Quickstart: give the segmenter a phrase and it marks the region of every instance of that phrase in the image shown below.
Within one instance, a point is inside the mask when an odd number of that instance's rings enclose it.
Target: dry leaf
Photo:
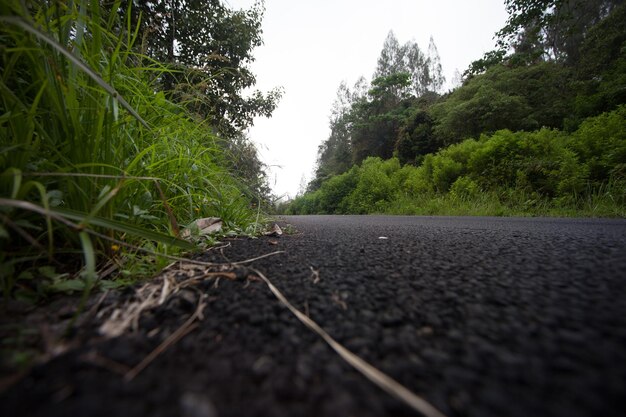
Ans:
[[[208,217],[206,218],[196,219],[184,229],[180,236],[183,238],[187,238],[192,235],[192,231],[197,230],[199,235],[206,235],[218,232],[222,230],[222,219],[215,217]]]
[[[268,236],[272,236],[277,237],[282,235],[283,233],[282,229],[275,223],[273,227],[270,231],[264,233],[264,235]]]

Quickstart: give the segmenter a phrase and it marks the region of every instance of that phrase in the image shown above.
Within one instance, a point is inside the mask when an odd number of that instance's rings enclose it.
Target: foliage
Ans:
[[[439,93],[445,81],[442,71],[439,54],[431,36],[427,55],[421,50],[416,42],[410,41],[401,46],[399,42],[391,30],[384,43],[373,78],[380,79],[402,73],[407,74],[407,82],[393,93],[398,97],[411,95],[419,97],[428,92]]]
[[[506,49],[509,45],[528,53],[537,48],[541,54],[562,61],[572,63],[578,60],[580,45],[584,38],[585,32],[607,16],[614,7],[621,4],[621,0],[506,0],[505,4],[509,17],[505,26],[497,33],[500,49]]]
[[[468,79],[484,72],[496,65],[503,63],[510,66],[526,66],[548,61],[560,63],[570,67],[578,66],[581,60],[587,59],[583,45],[593,38],[589,36],[594,30],[624,5],[622,0],[506,0],[505,4],[509,17],[504,27],[496,35],[498,48],[487,53],[480,59],[473,62],[464,74]]]
[[[505,0],[510,19],[497,35],[499,47],[471,65],[461,86],[443,96],[438,95],[436,70],[431,69],[437,55],[432,41],[427,56],[413,41],[402,46],[391,32],[385,41],[370,88],[356,87],[352,93],[344,84],[340,89],[341,112],[333,112],[330,136],[320,147],[316,176],[309,188],[312,192],[293,202],[292,211],[297,212],[301,200],[310,212],[370,213],[375,212],[438,213],[451,209],[450,214],[469,209],[472,202],[495,214],[552,213],[566,206],[568,215],[581,212],[606,215],[622,215],[624,199],[624,104],[626,100],[626,5],[620,0]],[[336,175],[348,171],[351,163],[355,164],[348,177],[337,179]],[[498,204],[488,203],[485,196],[498,200]]]
[[[419,162],[419,158],[427,154],[436,152],[441,146],[434,134],[433,128],[434,122],[432,117],[427,111],[416,109],[415,113],[412,117],[408,117],[399,129],[395,146],[395,152],[401,163],[415,163]]]
[[[353,168],[347,172],[333,177],[323,183],[319,191],[319,200],[318,211],[322,213],[348,213],[350,210],[345,200],[352,191],[357,185],[358,176],[357,175],[357,168]]]
[[[545,62],[533,66],[510,68],[500,65],[492,67],[485,73],[472,78],[462,87],[453,92],[446,100],[433,106],[432,114],[436,122],[435,133],[439,141],[449,144],[471,137],[476,138],[484,133],[492,133],[500,129],[519,130],[535,130],[542,127],[562,128],[566,118],[570,116],[574,95],[568,88],[570,71],[559,64]]]
[[[71,3],[30,3],[31,9],[16,1],[2,3],[0,37],[3,46],[0,57],[0,236],[0,280],[4,296],[32,297],[50,291],[88,289],[95,285],[113,285],[107,281],[96,282],[97,268],[114,266],[122,272],[139,270],[128,261],[136,258],[147,275],[163,264],[164,259],[148,253],[171,254],[197,247],[176,237],[181,227],[196,218],[213,216],[222,217],[228,230],[252,230],[256,215],[241,191],[241,184],[227,172],[228,157],[219,146],[210,126],[193,121],[183,108],[169,101],[153,83],[172,72],[133,51],[138,32],[129,22],[118,15],[101,14],[100,3],[84,0]],[[115,10],[123,9],[120,1],[110,6]]]
[[[576,68],[576,85],[578,92],[575,102],[575,114],[574,123],[594,115],[611,110],[620,104],[626,103],[626,3],[618,7],[600,23],[589,30],[581,46],[580,52],[581,58]]]
[[[400,45],[392,31],[385,40],[371,86],[362,77],[351,90],[343,82],[339,87],[330,120],[331,135],[319,146],[316,175],[309,185],[309,191],[317,190],[325,179],[344,172],[354,163],[359,163],[372,156],[387,159],[396,153],[403,162],[413,162],[417,158],[438,148],[431,136],[431,119],[423,114],[426,108],[438,99],[444,80],[439,56],[432,37],[426,54],[413,41]]]
[[[372,87],[368,92],[367,98],[356,102],[352,109],[351,115],[353,122],[350,132],[352,155],[353,163],[359,163],[369,156],[376,156],[386,159],[392,156],[395,139],[400,126],[405,118],[410,104],[409,97],[403,93],[404,89],[410,82],[408,73],[397,73],[377,78],[372,82]]]
[[[568,147],[574,151],[584,163],[584,167],[589,179],[595,187],[599,186],[608,178],[615,180],[626,180],[626,105],[622,105],[612,112],[603,114],[597,117],[586,120],[574,134]]]
[[[262,44],[261,25],[264,9],[263,2],[256,3],[248,10],[232,10],[225,6],[221,0],[200,1],[196,0],[157,2],[145,0],[133,0],[130,17],[132,26],[137,28],[143,54],[167,66],[170,70],[157,79],[160,89],[166,92],[169,99],[186,106],[190,112],[207,121],[222,135],[230,138],[235,137],[250,126],[255,116],[270,116],[282,94],[279,88],[265,94],[257,90],[247,97],[242,93],[255,85],[256,80],[249,68],[254,59],[251,51]],[[111,10],[119,10],[112,6]]]
[[[426,155],[419,166],[406,165],[401,167],[399,159],[368,158],[346,173],[323,182],[317,191],[303,195],[292,202],[288,211],[293,214],[331,213],[456,214],[507,215],[567,215],[626,216],[626,106],[621,106],[614,111],[586,120],[577,131],[571,133],[545,128],[532,132],[501,130],[491,135],[482,135],[479,140],[470,139],[444,148],[433,154]]]
[[[543,129],[539,131],[531,133],[503,131],[498,132],[485,141],[484,145],[472,155],[468,165],[472,172],[480,173],[482,183],[492,188],[499,186],[521,189],[549,197],[580,191],[584,185],[585,171],[578,162],[577,155],[563,144],[565,140],[561,132],[547,129]]]

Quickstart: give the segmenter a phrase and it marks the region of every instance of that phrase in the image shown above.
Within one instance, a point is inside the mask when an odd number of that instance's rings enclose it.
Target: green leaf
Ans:
[[[44,266],[38,268],[38,272],[45,277],[50,279],[54,279],[61,275],[57,273],[54,267],[50,266]]]
[[[96,257],[94,249],[89,234],[85,231],[81,231],[79,235],[83,249],[83,253],[85,258],[85,270],[81,274],[85,280],[90,285],[97,280],[96,265]]]
[[[59,190],[51,190],[47,192],[50,207],[56,207],[60,206],[63,202],[63,192]]]
[[[128,285],[128,282],[121,282],[109,280],[101,280],[99,283],[100,288],[105,290],[114,289],[115,289]]]
[[[147,128],[150,129],[150,127],[147,123],[118,92],[99,75],[75,55],[48,35],[33,26],[21,17],[13,16],[0,16],[0,22],[17,26],[30,33],[51,46],[64,56],[77,67],[83,71],[101,87],[115,99],[138,121]]]
[[[95,216],[89,218],[88,224],[118,231],[153,241],[175,246],[184,249],[190,250],[195,249],[194,245],[181,239],[158,232],[145,229],[136,226],[110,219]],[[86,214],[72,210],[56,208],[51,210],[69,219],[77,221],[82,221],[87,217]]]
[[[18,280],[30,280],[34,279],[34,276],[32,272],[28,271],[22,271],[18,276]]]
[[[7,239],[11,238],[8,232],[5,227],[1,224],[0,225],[0,238]]]
[[[77,279],[70,279],[68,280],[64,280],[51,284],[48,288],[56,292],[67,292],[80,291],[84,290],[86,284],[85,281]]]

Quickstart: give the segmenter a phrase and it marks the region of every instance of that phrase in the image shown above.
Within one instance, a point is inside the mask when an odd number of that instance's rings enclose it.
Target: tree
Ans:
[[[426,149],[434,149],[434,145],[426,138],[418,132],[419,121],[415,122],[416,114],[428,107],[437,99],[444,82],[440,60],[434,40],[430,39],[428,55],[424,54],[415,41],[401,45],[391,30],[385,40],[370,87],[362,77],[351,90],[343,82],[339,88],[331,113],[330,124],[330,136],[318,147],[318,157],[315,177],[309,185],[309,191],[317,190],[324,180],[347,171],[352,164],[360,163],[369,156],[389,158],[400,149],[403,156],[403,161],[414,162],[416,156]],[[429,123],[427,135],[431,134],[431,128]],[[397,135],[402,131],[402,141]]]
[[[443,75],[442,67],[440,57],[436,46],[433,38],[431,35],[429,43],[427,61],[428,75],[427,79],[428,83],[427,90],[438,93],[441,92],[443,85],[445,82],[445,78]]]
[[[385,40],[377,64],[376,70],[374,74],[374,78],[385,76],[400,72],[405,72],[406,66],[405,62],[406,48],[400,45],[393,31],[390,31]]]
[[[573,129],[584,118],[612,110],[621,104],[626,103],[626,4],[614,9],[609,16],[588,31],[580,49],[580,60],[575,70],[578,86],[578,94],[576,100],[576,120],[569,127]]]
[[[610,13],[613,8],[623,3],[623,0],[505,0],[506,10],[510,14],[506,24],[497,34],[499,47],[506,50],[510,47],[517,48],[535,44],[535,49],[541,49],[546,58],[564,62],[571,64],[577,61],[579,57],[579,48],[587,31]]]
[[[580,49],[586,38],[589,30],[608,16],[615,9],[623,4],[624,0],[505,0],[506,9],[509,15],[505,26],[496,33],[497,43],[496,49],[485,54],[481,59],[474,61],[466,71],[464,75],[468,77],[482,73],[492,66],[502,63],[512,66],[521,66],[534,64],[544,61],[553,61],[574,67],[582,57]]]
[[[551,62],[545,62],[535,65],[510,68],[502,65],[491,67],[484,73],[467,80],[465,84],[449,95],[446,100],[433,106],[432,114],[436,122],[435,132],[439,141],[446,144],[455,143],[469,137],[477,138],[483,133],[494,132],[499,129],[520,130],[534,130],[542,127],[563,128],[564,119],[571,115],[575,94],[571,87],[571,70],[559,64]]]
[[[427,111],[421,110],[417,110],[415,114],[410,118],[400,127],[395,146],[395,152],[401,164],[415,164],[419,163],[422,157],[427,154],[436,152],[440,147],[436,140],[433,130],[433,119]]]
[[[337,91],[336,97],[333,103],[329,120],[330,134],[328,138],[319,145],[318,150],[317,166],[314,179],[309,184],[308,190],[316,190],[323,180],[331,176],[340,174],[349,169],[352,164],[352,146],[351,139],[353,120],[352,112],[357,102],[364,100],[368,89],[368,84],[364,77],[360,77],[351,90],[345,82],[341,83]]]
[[[378,77],[372,81],[372,88],[368,91],[367,99],[357,102],[353,108],[353,123],[351,131],[352,159],[354,163],[359,163],[369,156],[375,156],[387,159],[392,156],[398,130],[406,116],[406,112],[410,104],[410,97],[406,87],[410,85],[411,77],[409,73],[396,73],[386,76]]]
[[[262,44],[261,25],[264,9],[263,2],[256,3],[248,10],[235,11],[224,6],[220,0],[171,0],[160,2],[145,0],[132,0],[132,23],[138,27],[142,43],[142,52],[175,71],[162,75],[159,80],[162,88],[174,101],[184,104],[201,119],[206,120],[223,136],[234,137],[251,125],[255,116],[270,116],[281,96],[281,89],[275,89],[266,94],[256,90],[246,97],[243,92],[255,85],[256,79],[248,67],[254,59],[251,51]]]
[[[398,91],[398,95],[404,95],[411,94],[418,97],[430,91],[439,93],[445,80],[442,74],[442,69],[438,52],[432,37],[430,39],[428,54],[424,54],[416,42],[410,41],[403,45],[400,45],[392,30],[390,31],[384,43],[373,78],[377,79],[401,73],[405,73],[410,75],[410,82],[405,86],[403,91]]]
[[[236,178],[240,181],[242,190],[252,201],[260,199],[266,202],[271,200],[271,192],[266,173],[267,169],[267,165],[260,160],[256,146],[243,133],[239,135],[223,139],[220,144],[227,154],[226,165]]]

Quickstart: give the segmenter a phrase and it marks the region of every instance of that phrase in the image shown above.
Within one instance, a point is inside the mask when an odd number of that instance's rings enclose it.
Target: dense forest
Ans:
[[[261,206],[267,203],[270,191],[265,178],[263,165],[245,134],[254,117],[271,115],[282,93],[279,89],[267,92],[254,91],[255,78],[250,69],[254,48],[262,44],[263,3],[258,3],[248,10],[232,10],[219,0],[154,2],[149,0],[79,1],[9,0],[0,2],[0,281],[2,297],[35,300],[59,291],[89,291],[94,287],[109,288],[148,276],[171,262],[171,256],[204,247],[225,234],[256,234],[262,226]],[[211,218],[220,223],[219,234],[205,235],[196,220]]]
[[[391,31],[385,41],[371,83],[362,77],[353,87],[340,84],[330,117],[330,135],[319,147],[316,172],[305,193],[289,203],[285,211],[296,214],[331,213],[453,214],[515,215],[626,216],[626,6],[622,0],[505,0],[508,22],[496,35],[496,48],[471,64],[462,76],[462,84],[451,91],[441,93],[445,82],[436,46],[432,40],[425,53],[414,41],[402,45]]]

